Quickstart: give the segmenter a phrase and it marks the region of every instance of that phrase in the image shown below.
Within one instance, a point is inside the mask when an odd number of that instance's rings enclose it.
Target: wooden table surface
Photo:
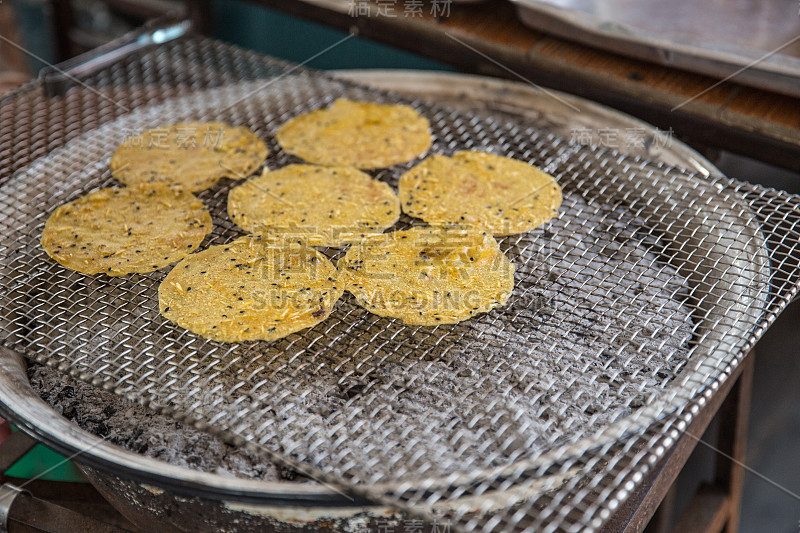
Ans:
[[[444,62],[464,71],[521,80],[585,97],[634,115],[697,146],[723,149],[800,172],[800,99],[745,86],[729,81],[713,86],[720,80],[606,52],[530,30],[517,20],[514,6],[504,0],[495,0],[473,5],[451,3],[445,16],[431,16],[431,1],[424,2],[421,16],[406,16],[403,1],[382,3],[394,6],[393,11],[371,2],[351,0],[250,0],[259,4],[345,30]],[[365,6],[371,11],[367,14],[353,12]]]

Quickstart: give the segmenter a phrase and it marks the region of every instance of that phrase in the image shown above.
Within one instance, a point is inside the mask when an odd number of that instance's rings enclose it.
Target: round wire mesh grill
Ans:
[[[795,198],[726,180],[712,180],[567,142],[518,123],[506,123],[417,101],[408,101],[433,122],[436,153],[476,148],[531,161],[556,176],[567,195],[560,217],[538,231],[502,239],[501,246],[517,265],[516,288],[507,306],[457,326],[414,327],[368,314],[347,296],[326,323],[276,342],[228,345],[207,341],[173,326],[158,315],[156,289],[167,270],[122,278],[90,277],[71,272],[50,261],[38,245],[44,221],[57,205],[114,182],[108,170],[108,156],[125,138],[145,128],[186,119],[219,119],[248,126],[270,143],[270,169],[296,162],[274,143],[274,129],[294,115],[329,104],[338,97],[387,102],[407,102],[395,95],[369,90],[200,39],[187,39],[132,57],[100,73],[55,102],[32,92],[3,107],[41,125],[25,146],[29,154],[0,191],[4,345],[168,412],[190,417],[275,453],[275,458],[379,501],[402,506],[429,517],[443,514],[467,527],[546,530],[574,529],[603,519],[603,501],[620,497],[685,422],[693,406],[726,375],[795,291]],[[215,230],[203,246],[226,242],[240,233],[223,213],[229,181],[199,195],[213,211]],[[393,186],[410,163],[374,174]],[[0,136],[6,144],[13,135],[7,128]],[[404,217],[397,228],[416,223]],[[334,261],[342,253],[327,249]]]

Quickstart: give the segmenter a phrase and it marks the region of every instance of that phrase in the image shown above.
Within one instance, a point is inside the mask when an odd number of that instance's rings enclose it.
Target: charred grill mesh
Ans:
[[[0,191],[0,336],[6,347],[167,412],[205,424],[244,445],[266,447],[279,460],[374,500],[407,508],[428,518],[445,516],[466,528],[548,531],[595,528],[685,426],[705,393],[722,381],[798,290],[798,197],[726,179],[709,179],[603,150],[575,145],[520,123],[507,123],[353,85],[206,39],[187,38],[134,54],[88,77],[62,97],[47,98],[40,81],[7,98],[0,110],[0,151],[3,187]],[[517,268],[515,292],[506,307],[455,326],[413,327],[367,313],[347,295],[327,322],[274,343],[221,344],[205,340],[168,323],[158,315],[157,286],[168,270],[119,278],[91,277],[68,271],[47,258],[38,243],[45,220],[55,207],[97,188],[116,184],[107,169],[110,153],[124,138],[145,128],[186,119],[217,119],[250,127],[270,144],[269,168],[296,162],[274,143],[274,129],[294,115],[325,106],[340,97],[412,104],[431,120],[435,135],[434,152],[482,149],[530,161],[556,176],[566,194],[562,216],[541,230],[500,240]],[[213,212],[215,229],[203,246],[227,242],[240,233],[224,215],[228,181],[198,195]],[[394,187],[407,164],[374,173]],[[327,250],[335,261],[342,251]],[[403,217],[397,228],[413,224]]]

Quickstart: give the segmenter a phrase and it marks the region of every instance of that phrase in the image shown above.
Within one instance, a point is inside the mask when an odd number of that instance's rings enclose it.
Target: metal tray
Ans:
[[[720,78],[733,78],[736,82],[794,96],[800,96],[800,19],[797,2],[793,0],[760,1],[756,0],[715,1],[711,0],[679,0],[672,2],[649,0],[634,2],[627,0],[510,0],[516,5],[521,22],[535,29],[621,54]]]

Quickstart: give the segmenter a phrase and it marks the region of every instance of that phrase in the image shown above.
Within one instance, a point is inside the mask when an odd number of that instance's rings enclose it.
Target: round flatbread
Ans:
[[[188,192],[134,188],[105,188],[58,207],[46,222],[41,241],[42,246],[49,256],[65,267],[87,274],[103,273],[112,276],[154,271],[180,260],[197,249],[205,237],[212,229],[212,218],[200,200]]]
[[[359,102],[339,98],[330,108],[319,110],[294,118],[279,128],[276,138],[284,150],[310,163],[331,166],[350,166],[363,169],[382,168],[409,161],[426,153],[432,144],[429,121],[409,106]]]
[[[212,186],[224,176],[236,180],[249,176],[263,163],[269,153],[266,144],[246,127],[233,127],[221,122],[186,122],[148,130],[127,139],[113,154],[110,164],[112,173],[117,180],[127,185],[144,184],[169,187],[191,191],[201,191]]]
[[[279,240],[269,241],[256,236],[246,236],[224,245],[214,246],[188,257],[175,266],[159,286],[159,308],[164,317],[182,327],[209,339],[226,342],[262,340],[273,341],[326,320],[343,291],[337,281],[337,270],[327,258],[313,249]]]
[[[410,325],[431,325],[456,323],[506,303],[514,287],[514,266],[499,248],[498,244],[490,234],[473,229],[425,227],[390,233],[373,235],[352,246],[340,261],[338,267],[347,290],[355,296],[359,304],[377,315],[397,318]]]
[[[403,211],[411,216],[420,218],[431,224],[457,224],[463,226],[472,226],[499,236],[510,235],[530,231],[557,215],[562,199],[561,189],[553,177],[526,163],[505,157],[483,152],[464,151],[455,153],[452,157],[441,155],[433,155],[414,167],[402,176],[399,183],[399,195]]]
[[[265,170],[261,176],[252,178],[231,190],[228,197],[228,214],[235,223],[246,231],[253,233],[269,229],[287,235],[301,237],[308,245],[338,247],[357,240],[365,233],[379,232],[393,225],[400,216],[399,200],[390,186],[354,168],[346,167],[326,167],[310,165],[291,165],[274,171]]]

